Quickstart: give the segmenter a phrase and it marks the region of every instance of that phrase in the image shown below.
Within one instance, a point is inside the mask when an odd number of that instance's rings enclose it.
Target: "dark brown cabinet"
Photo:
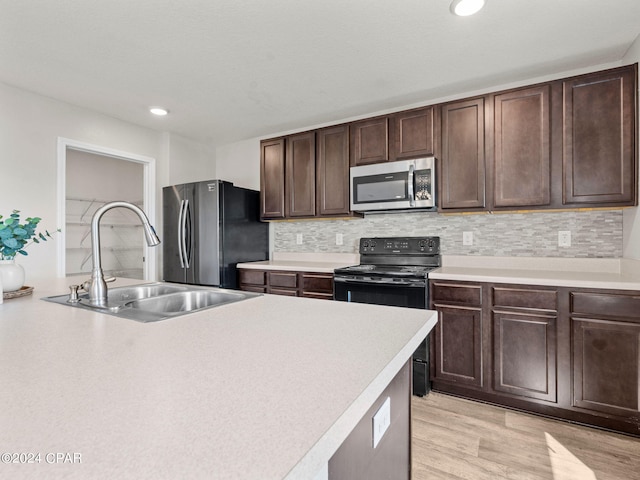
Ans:
[[[315,192],[316,178],[315,173],[316,167],[315,132],[308,132],[290,136],[285,139],[286,148],[285,159],[285,189],[286,207],[285,212],[287,217],[303,217],[314,216],[316,212],[315,201],[316,197]]]
[[[431,372],[433,389],[540,414],[615,430],[640,436],[640,302],[640,292],[612,290],[593,290],[557,287],[430,280],[431,308],[437,310],[439,321],[431,335]]]
[[[500,208],[549,206],[551,201],[551,178],[550,85],[547,84],[501,94],[494,96],[494,119],[493,132],[494,136],[493,163],[493,207]]]
[[[638,191],[637,132],[637,64],[579,76],[396,113],[261,142],[261,165],[262,219],[272,219],[353,215],[349,210],[349,167],[434,155],[437,160],[437,202],[439,212],[499,211],[632,206],[637,204]]]
[[[333,300],[333,273],[327,273],[271,270],[262,270],[243,268],[239,268],[239,276],[240,290],[290,296],[297,296]]]
[[[403,112],[395,114],[390,117],[390,156],[391,160],[399,160],[434,155],[434,106]]]
[[[564,204],[601,204],[634,205],[636,200],[637,178],[635,155],[637,130],[636,118],[637,65],[582,76],[563,81],[563,140]]]
[[[557,371],[557,291],[546,289],[505,287],[492,287],[493,379],[493,389],[497,392],[553,402],[557,401],[556,387]]]
[[[389,160],[389,140],[388,117],[377,118],[354,122],[350,124],[350,162],[351,166],[363,165],[384,162]]]
[[[640,403],[640,296],[632,295],[572,292],[571,297],[572,371],[572,406],[605,415],[617,417],[625,421],[635,422],[640,433],[639,407]]]
[[[486,164],[485,141],[485,98],[480,98],[446,104],[441,107],[442,131],[440,166],[439,197],[439,205],[441,210],[460,209],[469,210],[482,209],[486,206],[485,197],[485,178]]]
[[[280,138],[261,142],[260,173],[260,189],[261,219],[276,219],[285,217],[285,144],[284,139]]]
[[[444,284],[436,282],[431,285],[432,306],[438,311],[438,322],[435,327],[431,342],[432,346],[432,378],[434,382],[442,382],[466,386],[483,387],[483,327],[481,306],[482,302],[482,287],[477,285],[459,284]]]
[[[316,178],[317,212],[318,216],[331,216],[348,215],[350,210],[349,169],[349,129],[347,125],[341,125],[334,127],[325,128],[317,131]]]
[[[349,130],[346,124],[261,142],[261,191],[262,219],[305,218],[323,216],[351,216],[349,196]]]

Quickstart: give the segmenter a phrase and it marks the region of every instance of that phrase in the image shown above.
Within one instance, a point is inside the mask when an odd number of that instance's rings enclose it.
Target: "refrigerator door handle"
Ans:
[[[185,268],[184,259],[183,243],[184,235],[184,214],[185,200],[181,200],[180,210],[179,212],[177,233],[178,235],[178,250],[181,268]]]
[[[191,221],[191,212],[189,206],[189,200],[185,200],[184,212],[183,219],[183,231],[182,240],[183,244],[182,247],[184,258],[184,262],[185,268],[189,269],[191,260],[191,230],[192,226]]]

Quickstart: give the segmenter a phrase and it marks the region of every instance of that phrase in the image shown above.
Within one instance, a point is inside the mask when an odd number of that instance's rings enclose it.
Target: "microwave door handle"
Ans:
[[[415,172],[414,174],[415,168],[413,164],[409,166],[408,178],[407,182],[409,202],[411,207],[415,207],[415,195],[414,190]]]

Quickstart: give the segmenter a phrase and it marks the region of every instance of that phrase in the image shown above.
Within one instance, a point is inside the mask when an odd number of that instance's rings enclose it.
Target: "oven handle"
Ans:
[[[404,286],[421,288],[425,288],[427,282],[418,282],[396,281],[379,281],[371,280],[353,279],[338,277],[334,277],[334,282],[344,283],[361,284],[369,284],[391,286]]]

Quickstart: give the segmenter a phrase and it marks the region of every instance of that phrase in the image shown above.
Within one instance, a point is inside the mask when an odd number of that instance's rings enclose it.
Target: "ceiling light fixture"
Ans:
[[[150,110],[151,113],[158,116],[164,116],[168,114],[168,110],[165,109],[160,107],[151,107]]]
[[[486,3],[486,0],[453,0],[450,7],[450,11],[454,14],[460,16],[467,16],[472,15],[476,13],[483,8]]]

